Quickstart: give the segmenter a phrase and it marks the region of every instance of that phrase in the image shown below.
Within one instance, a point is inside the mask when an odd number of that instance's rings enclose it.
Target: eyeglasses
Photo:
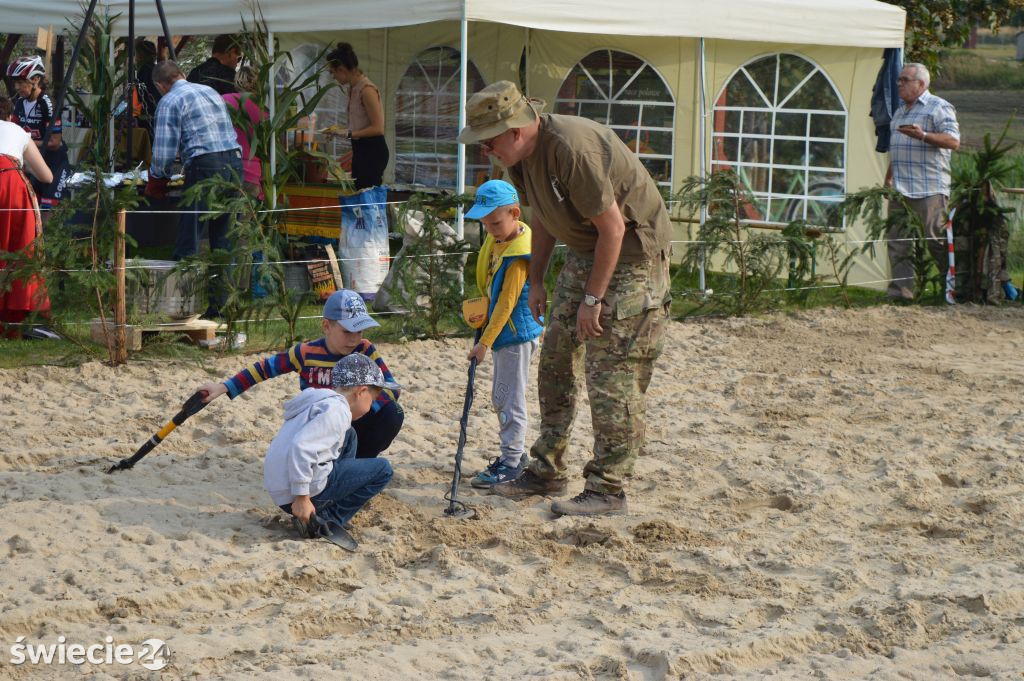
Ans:
[[[497,135],[487,140],[483,140],[479,142],[485,153],[490,153],[494,151],[494,146],[497,139],[508,132],[508,129]]]
[[[900,76],[896,79],[897,83],[906,83],[919,80],[921,80],[917,78],[913,78]]]

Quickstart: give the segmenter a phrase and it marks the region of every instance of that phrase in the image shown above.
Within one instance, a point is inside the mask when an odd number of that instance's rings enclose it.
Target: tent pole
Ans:
[[[525,30],[525,44],[524,79],[523,86],[527,97],[531,96],[530,93],[530,50],[531,30],[528,26]]]
[[[162,3],[162,0],[155,0],[155,3],[168,51],[168,59],[176,62],[176,55],[173,41],[165,15]]]
[[[126,169],[130,171],[133,167],[133,150],[135,117],[134,119],[133,97],[136,87],[135,53],[134,49],[135,35],[135,0],[129,0],[129,13],[126,76],[126,138]]]
[[[51,129],[55,118],[60,121],[67,90],[70,86],[75,68],[78,62],[79,55],[87,33],[89,29],[98,0],[90,0],[84,19],[69,61],[66,67],[54,104],[55,115],[49,121],[42,132],[41,138],[44,146],[48,143]]]
[[[270,139],[269,162],[271,182],[270,200],[269,204],[272,209],[276,208],[277,201],[276,184],[273,180],[276,176],[277,149],[276,144],[277,138],[275,134]],[[268,112],[270,120],[274,121],[276,108],[276,64],[272,64],[268,74]],[[269,57],[274,61],[274,33],[271,29],[267,31],[267,49]]]
[[[389,70],[390,66],[389,61],[389,52],[390,48],[389,39],[389,29],[385,26],[383,44],[384,50],[383,65],[382,94],[382,98],[388,97]],[[393,124],[395,117],[395,113],[390,106],[385,109],[385,135],[388,130],[394,130]],[[396,147],[395,140],[393,136],[389,142],[389,146],[393,151]],[[387,115],[390,110],[392,116],[390,126],[387,120]],[[392,176],[392,184],[394,181],[394,176]],[[394,165],[392,167],[394,172]]]
[[[466,0],[462,0],[462,17],[460,27],[460,70],[458,131],[462,130],[466,124],[467,81],[468,59],[468,22],[466,16]],[[457,194],[461,196],[466,191],[465,165],[466,159],[466,145],[459,143],[457,158]],[[464,216],[461,204],[457,210],[456,236],[461,241],[464,237]]]
[[[705,38],[700,38],[699,43],[699,111],[699,139],[700,151],[699,162],[700,166],[699,171],[703,190],[707,170],[706,147],[706,63]],[[699,290],[702,292],[706,290],[706,275],[705,250],[701,245],[699,265]],[[700,208],[699,223],[700,227],[699,234],[703,234],[703,229],[707,216],[707,203],[703,201]]]
[[[108,135],[111,152],[111,159],[110,172],[116,171],[116,158],[117,154],[116,147],[116,138],[114,117],[112,116],[108,123]],[[109,41],[109,59],[111,64],[115,64],[115,41],[112,35]]]

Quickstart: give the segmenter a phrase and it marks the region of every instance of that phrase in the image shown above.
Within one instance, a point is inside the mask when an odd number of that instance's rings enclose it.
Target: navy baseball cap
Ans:
[[[501,180],[489,180],[478,187],[475,197],[475,203],[466,214],[466,218],[478,220],[490,214],[495,208],[519,203],[518,195],[515,188],[508,182]]]
[[[323,318],[336,321],[346,330],[350,332],[360,332],[380,325],[369,314],[364,301],[358,293],[346,289],[342,289],[332,294],[325,303],[323,311]]]
[[[336,363],[331,372],[331,379],[333,388],[342,388],[366,385],[400,391],[401,387],[397,382],[385,380],[383,373],[378,365],[369,357],[360,353],[353,353],[342,358]]]

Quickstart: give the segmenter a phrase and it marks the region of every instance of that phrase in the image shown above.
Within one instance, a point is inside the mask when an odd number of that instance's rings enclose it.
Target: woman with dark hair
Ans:
[[[343,86],[348,86],[348,129],[333,133],[346,136],[352,143],[352,173],[357,190],[372,187],[382,184],[383,173],[389,161],[389,151],[384,135],[384,113],[379,90],[359,68],[358,58],[349,43],[342,42],[326,56],[328,68],[336,82]]]
[[[0,251],[9,253],[24,252],[31,255],[32,244],[43,228],[33,187],[22,169],[26,166],[37,180],[47,184],[53,181],[52,174],[29,133],[11,121],[13,108],[11,100],[0,96]],[[46,313],[50,306],[42,280],[34,277],[28,280],[16,279],[12,281],[0,273],[0,337],[18,337],[18,330],[9,326],[21,323],[33,312]],[[0,260],[0,272],[8,265]]]

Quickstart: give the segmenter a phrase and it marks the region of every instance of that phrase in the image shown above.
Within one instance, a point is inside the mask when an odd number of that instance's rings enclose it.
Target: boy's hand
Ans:
[[[308,523],[311,517],[315,512],[315,508],[310,499],[309,495],[301,495],[295,497],[291,506],[291,511],[293,515],[304,523]]]
[[[488,347],[481,343],[476,343],[466,358],[470,360],[475,359],[478,364],[484,360]]]
[[[205,395],[203,399],[204,404],[208,404],[213,400],[222,395],[227,394],[228,390],[226,386],[222,383],[208,383],[199,387],[199,391],[204,393]]]
[[[539,323],[543,323],[543,316],[546,310],[547,304],[547,295],[545,287],[541,284],[536,286],[531,285],[528,295],[528,307],[535,320]]]

